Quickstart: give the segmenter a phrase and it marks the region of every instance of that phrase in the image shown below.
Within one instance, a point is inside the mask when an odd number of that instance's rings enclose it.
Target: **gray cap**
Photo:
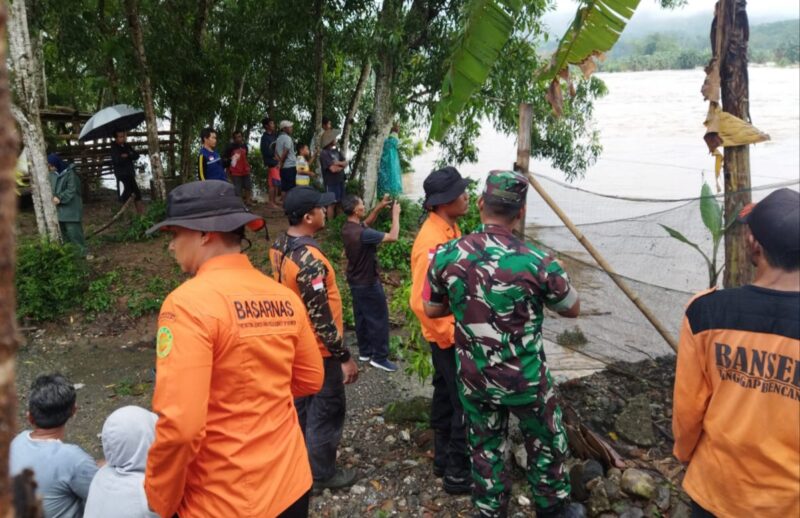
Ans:
[[[180,227],[192,230],[211,232],[231,232],[245,225],[254,232],[265,227],[264,218],[250,212],[245,206],[241,198],[236,195],[233,185],[225,181],[215,180],[193,182],[181,185],[172,190],[168,195],[166,214],[167,218],[146,231],[148,235],[158,230],[167,230],[171,227]]]

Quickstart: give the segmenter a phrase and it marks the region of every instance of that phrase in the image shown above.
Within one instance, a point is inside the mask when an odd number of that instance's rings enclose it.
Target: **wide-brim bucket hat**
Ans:
[[[180,227],[192,230],[208,232],[231,232],[245,226],[255,232],[265,227],[264,218],[249,211],[240,197],[236,195],[233,185],[225,181],[213,180],[190,182],[177,187],[169,193],[167,202],[166,219],[149,228],[145,233],[149,235],[159,230],[168,230],[173,227]]]
[[[436,206],[450,203],[463,194],[466,189],[474,181],[467,178],[463,178],[457,170],[453,166],[448,166],[432,172],[423,182],[423,187],[425,194],[425,199],[423,204],[426,209],[431,209]]]
[[[337,140],[342,130],[336,129],[331,129],[329,130],[325,130],[322,135],[320,139],[320,147],[324,149],[325,148],[332,143]]]

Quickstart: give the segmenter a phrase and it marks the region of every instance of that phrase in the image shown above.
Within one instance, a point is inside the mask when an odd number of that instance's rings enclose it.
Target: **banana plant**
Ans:
[[[719,246],[725,233],[736,220],[735,215],[738,211],[734,211],[734,216],[728,222],[724,222],[723,210],[722,206],[714,196],[708,184],[704,183],[701,189],[700,208],[701,218],[703,223],[710,233],[712,238],[712,252],[710,257],[695,243],[688,239],[680,232],[663,224],[659,224],[671,237],[692,247],[700,253],[707,264],[709,280],[709,288],[716,287],[718,278],[724,267],[724,263],[717,268],[717,259]]]
[[[516,17],[525,6],[533,4],[535,0],[473,0],[467,4],[464,28],[455,43],[441,89],[440,98],[433,115],[429,136],[431,140],[442,141],[448,129],[452,125],[471,97],[486,81],[499,54],[514,33]],[[548,98],[556,114],[561,114],[561,93],[560,78],[568,78],[568,65],[573,64],[581,67],[586,78],[596,69],[594,58],[610,50],[616,42],[641,0],[585,0],[577,11],[575,19],[562,38],[553,58],[551,65],[537,76],[537,80],[551,82]],[[678,3],[682,0],[661,0],[662,5]]]

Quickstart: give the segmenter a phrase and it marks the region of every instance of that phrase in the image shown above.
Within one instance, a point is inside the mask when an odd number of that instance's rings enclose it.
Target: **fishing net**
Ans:
[[[709,287],[709,278],[705,260],[695,249],[669,236],[661,224],[677,230],[711,256],[712,240],[700,217],[700,198],[676,199],[653,199],[612,196],[591,192],[536,174],[543,187],[668,330],[677,338],[685,304],[693,294]],[[532,187],[528,196],[527,237],[545,249],[558,254],[581,294],[582,310],[580,319],[546,318],[544,329],[545,338],[555,342],[569,342],[562,333],[578,326],[587,340],[586,344],[564,343],[565,347],[596,362],[637,361],[675,353],[635,306],[596,263]],[[752,201],[758,201],[774,190],[783,187],[797,188],[800,181],[786,181],[752,189]],[[724,245],[720,244],[717,259],[719,266],[724,262]]]

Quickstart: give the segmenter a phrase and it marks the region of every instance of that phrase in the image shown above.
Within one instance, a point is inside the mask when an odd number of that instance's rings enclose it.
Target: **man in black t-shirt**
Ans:
[[[380,243],[397,241],[399,233],[399,218],[401,210],[399,203],[391,201],[387,195],[380,201],[368,216],[364,218],[365,206],[362,200],[354,195],[346,195],[342,201],[342,207],[348,219],[342,228],[343,243],[348,261],[346,276],[352,296],[360,361],[369,361],[372,366],[393,373],[398,367],[388,359],[389,345],[389,321],[387,301],[379,276],[377,257],[377,247]],[[370,228],[376,219],[380,211],[392,204],[392,225],[389,233],[384,233]]]
[[[134,198],[135,207],[138,214],[144,214],[144,206],[142,202],[142,195],[136,181],[135,166],[135,162],[140,156],[127,141],[127,136],[126,132],[121,131],[114,134],[114,141],[111,145],[111,156],[114,174],[118,182],[123,185],[123,191],[119,200],[125,204],[132,195]]]
[[[345,169],[348,164],[341,152],[337,147],[337,141],[340,131],[336,129],[324,131],[319,142],[322,149],[319,156],[319,161],[322,172],[325,190],[334,194],[336,203],[329,206],[327,210],[327,216],[328,220],[332,220],[336,214],[336,205],[340,204],[344,196],[345,186]]]

